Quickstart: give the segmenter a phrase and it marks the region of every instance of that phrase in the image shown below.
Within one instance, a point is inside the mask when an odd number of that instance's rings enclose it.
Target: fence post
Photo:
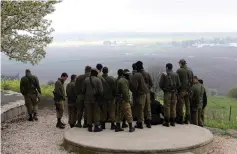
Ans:
[[[230,105],[229,117],[229,121],[231,121],[231,111],[232,109]]]

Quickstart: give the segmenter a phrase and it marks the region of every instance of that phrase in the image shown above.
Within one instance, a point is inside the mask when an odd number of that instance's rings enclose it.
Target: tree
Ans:
[[[16,61],[20,61],[24,63],[30,62],[32,65],[37,64],[40,60],[44,58],[46,53],[44,49],[48,44],[52,42],[53,38],[49,35],[54,31],[50,26],[52,21],[44,18],[44,17],[49,14],[55,11],[54,5],[62,1],[52,0],[49,1],[1,1],[1,51],[11,59],[15,59]]]
[[[231,89],[228,94],[228,96],[230,96],[232,98],[236,98],[237,100],[237,87],[232,89]]]
[[[214,96],[218,95],[218,93],[217,89],[215,89],[209,88],[208,91],[208,95]]]
[[[162,91],[161,90],[159,86],[159,83],[161,75],[164,71],[165,71],[163,67],[159,66],[155,66],[157,67],[152,67],[148,69],[148,71],[150,74],[151,75],[154,86],[153,87],[154,92],[158,93],[158,92]]]

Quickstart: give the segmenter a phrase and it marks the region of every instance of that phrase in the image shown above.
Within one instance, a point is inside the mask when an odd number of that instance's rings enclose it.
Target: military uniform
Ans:
[[[75,81],[71,81],[67,86],[66,89],[67,99],[68,97],[67,101],[68,99],[68,113],[69,117],[68,122],[72,128],[73,127],[74,127],[75,124],[77,119],[76,120],[77,116],[76,118],[77,114],[76,99],[77,97],[75,87]]]
[[[180,86],[180,82],[178,74],[172,71],[173,70],[169,70],[166,72],[162,73],[159,84],[159,87],[163,90],[164,94],[164,115],[165,121],[164,126],[169,126],[169,122],[171,122],[171,125],[174,126],[175,126],[176,111],[177,95],[176,97],[177,91],[177,90]]]
[[[203,104],[203,97],[205,90],[205,88],[199,83],[194,84],[191,88],[192,93],[191,96],[192,101],[191,108],[191,123],[195,125],[203,126],[203,122],[201,117]]]
[[[42,94],[41,93],[41,91],[38,78],[30,73],[25,76],[21,78],[20,85],[20,90],[25,99],[25,103],[27,110],[27,111],[29,115],[29,121],[32,121],[33,119],[38,120],[37,116],[38,108],[38,93]]]
[[[81,75],[78,76],[75,83],[75,88],[77,96],[76,104],[77,108],[77,122],[76,127],[82,127],[81,122],[83,115],[84,112],[84,122],[83,127],[86,128],[87,126],[87,119],[84,101],[84,95],[82,93],[82,86],[85,79],[90,76],[90,72],[86,72],[85,74]]]
[[[183,110],[184,104],[185,106],[185,122],[187,125],[190,120],[190,89],[191,83],[190,79],[193,78],[193,74],[191,70],[185,65],[182,66],[177,71],[178,76],[179,74],[180,83],[181,81],[181,86],[179,90],[179,99],[177,105],[176,114],[177,112],[177,119],[176,119],[178,123],[182,123],[184,114]]]
[[[129,91],[129,81],[123,77],[119,77],[121,78],[117,81],[116,96],[117,97],[116,100],[117,105],[116,106],[116,127],[115,131],[117,132],[119,131],[123,131],[123,129],[121,129],[120,124],[123,119],[124,118],[125,118],[129,125],[129,131],[132,132],[134,131],[134,128],[132,126],[133,117],[132,116],[131,106],[129,100],[130,100]]]
[[[96,124],[95,125],[94,132],[96,132],[101,131],[99,127],[98,127],[100,123],[100,108],[98,100],[98,96],[101,96],[103,92],[103,88],[101,80],[98,77],[92,76],[86,78],[83,84],[83,88],[82,89],[84,95],[85,93],[85,105],[87,113],[87,117],[88,131],[91,132],[92,130],[92,123]]]
[[[103,95],[101,115],[102,128],[105,129],[105,123],[107,119],[107,117],[109,117],[109,121],[111,122],[111,129],[115,129],[115,124],[114,126],[115,118],[115,109],[116,107],[115,102],[116,86],[116,82],[114,78],[113,77],[109,77],[107,74],[103,74],[101,78],[102,84],[104,85],[103,88]],[[110,116],[107,116],[107,112],[109,115]]]
[[[136,121],[137,121],[137,113],[136,112],[138,111],[134,110],[137,108],[135,108],[137,104],[136,99],[136,90],[133,89],[131,82],[133,79],[136,72],[137,74],[137,71],[135,70],[133,70],[131,76],[130,74],[130,79],[129,88],[132,93],[132,105],[133,103],[132,108],[132,112],[133,120]]]

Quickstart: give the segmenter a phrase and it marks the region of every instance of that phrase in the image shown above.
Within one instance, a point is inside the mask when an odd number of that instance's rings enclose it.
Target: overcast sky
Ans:
[[[52,26],[54,27],[56,33],[67,32],[226,32],[237,31],[237,0],[63,0],[63,2],[56,5],[56,10],[49,18],[53,20]]]

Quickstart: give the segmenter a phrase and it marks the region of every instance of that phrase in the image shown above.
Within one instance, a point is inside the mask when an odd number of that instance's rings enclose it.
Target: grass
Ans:
[[[223,129],[236,129],[237,131],[237,99],[233,99],[228,97],[222,96],[208,96],[208,104],[205,110],[205,124],[206,126],[218,128]],[[10,90],[18,92],[20,92],[20,81],[18,80],[1,80],[1,89],[6,90]],[[53,92],[54,87],[51,85],[41,85],[42,96],[49,97],[53,97],[52,90]],[[231,107],[231,117],[230,114],[230,105]]]

